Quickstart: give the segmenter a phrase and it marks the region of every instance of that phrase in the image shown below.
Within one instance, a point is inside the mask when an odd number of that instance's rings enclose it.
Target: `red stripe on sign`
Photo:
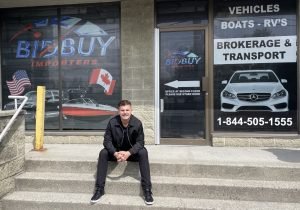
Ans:
[[[91,74],[90,75],[89,84],[97,84],[98,79],[100,74],[101,69],[93,69]]]

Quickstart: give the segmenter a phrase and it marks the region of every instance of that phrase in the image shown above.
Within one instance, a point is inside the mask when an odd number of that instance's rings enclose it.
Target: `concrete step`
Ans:
[[[198,209],[199,210],[243,210],[248,209],[271,210],[295,210],[300,209],[300,203],[288,203],[266,202],[240,201],[221,200],[199,199],[184,198],[164,197],[154,196],[155,202],[153,206],[146,206],[143,201],[142,197],[138,196],[134,196],[116,195],[106,194],[101,198],[100,202],[94,205],[90,205],[91,194],[69,193],[37,192],[31,192],[25,191],[23,192],[15,192],[5,197],[2,201],[3,210],[54,210],[52,209],[61,210],[80,210],[84,209],[97,210],[108,210],[106,209],[115,210],[142,210],[146,209],[169,210],[179,209],[192,210]]]
[[[187,163],[183,164],[179,163],[150,162],[151,174],[155,176],[197,177],[232,179],[240,179],[284,181],[300,181],[300,168],[296,167],[278,166],[270,166],[266,165],[262,166],[258,165],[256,166],[244,164],[231,164],[229,163],[226,165],[208,162],[204,163]],[[32,172],[34,171],[39,172],[55,172],[78,173],[96,173],[97,160],[72,160],[64,159],[66,160],[44,159],[28,159],[27,157],[25,166],[27,171]],[[108,170],[108,174],[121,174],[134,176],[139,174],[139,168],[138,163],[132,162],[127,162],[119,164],[114,162],[110,162]]]
[[[150,207],[145,205],[141,196],[139,168],[137,163],[128,162],[117,164],[110,161],[106,189],[106,193],[100,203],[96,205],[89,204],[95,181],[96,165],[99,152],[103,147],[102,146],[82,144],[78,145],[72,144],[64,145],[53,144],[45,146],[46,150],[39,152],[32,151],[30,147],[26,146],[26,172],[16,179],[16,191],[2,199],[2,210],[48,210],[59,209],[63,210],[102,209],[122,210],[153,209],[183,209],[192,210],[196,209],[225,210],[245,209],[296,210],[300,209],[300,149],[240,148],[220,148],[189,146],[147,145],[149,156],[155,201],[155,205]]]
[[[153,192],[155,196],[194,198],[233,200],[261,201],[278,202],[300,202],[300,182],[274,181],[242,180],[234,180],[203,178],[177,177],[152,176]],[[18,176],[16,180],[16,189],[20,191],[39,191],[75,193],[88,193],[92,194],[95,181],[94,174],[72,173],[47,173],[27,172]],[[106,182],[106,193],[111,194],[117,194],[121,192],[126,192],[126,195],[142,195],[139,178],[130,176],[111,176],[109,175]]]
[[[103,142],[104,135],[105,131],[89,132],[78,132],[74,131],[70,132],[65,131],[57,133],[49,132],[46,131],[44,134],[44,143],[47,144],[94,144],[101,145]],[[25,142],[29,144],[31,144],[36,141],[35,140],[35,131],[25,131]]]
[[[300,149],[290,149],[246,148],[217,148],[198,146],[151,145],[147,145],[151,170],[151,175],[156,176],[197,177],[231,179],[271,180],[284,181],[300,181]],[[46,150],[41,152],[32,151],[32,145],[26,144],[26,171],[49,172],[84,173],[95,173],[98,155],[103,146],[101,145],[86,145],[82,144],[78,145],[73,144],[63,145],[53,144],[45,145]],[[139,170],[137,163],[128,162],[117,165],[113,163],[109,163],[109,173],[114,174],[137,175]]]

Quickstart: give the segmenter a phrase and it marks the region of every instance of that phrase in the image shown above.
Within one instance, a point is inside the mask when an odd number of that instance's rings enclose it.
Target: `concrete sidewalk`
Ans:
[[[168,145],[145,145],[149,153],[149,159],[150,163],[165,163],[188,164],[201,164],[228,165],[261,166],[275,166],[300,168],[300,148],[255,148],[233,147],[221,147],[199,146]],[[32,151],[33,147],[32,144],[26,144],[26,159],[38,159],[45,160],[49,159],[54,160],[87,161],[93,161],[97,160],[99,152],[103,147],[102,145],[90,144],[45,144],[44,147],[46,150],[42,152]]]
[[[32,144],[26,144],[26,157],[25,172],[16,177],[16,191],[7,196],[3,200],[3,210],[50,210],[54,209],[73,210],[89,209],[94,210],[146,210],[150,209],[157,210],[249,210],[293,210],[300,209],[300,149],[255,148],[194,146],[156,145],[146,145],[149,153],[151,172],[152,189],[155,199],[155,204],[149,207],[144,204],[141,191],[139,170],[138,163],[129,162],[119,163],[110,163],[106,183],[106,193],[101,200],[98,205],[90,205],[90,200],[95,184],[96,167],[99,151],[104,147],[96,144],[44,144],[46,150],[42,152],[32,151]]]

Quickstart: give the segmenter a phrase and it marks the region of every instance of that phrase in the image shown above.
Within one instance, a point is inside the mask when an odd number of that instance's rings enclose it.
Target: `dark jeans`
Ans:
[[[147,189],[151,189],[152,185],[151,186],[150,170],[148,157],[148,153],[145,147],[136,154],[129,156],[130,157],[126,160],[129,161],[139,162],[139,166],[141,175],[141,183],[143,190]],[[100,188],[104,189],[105,185],[105,182],[107,174],[108,165],[108,161],[117,161],[115,157],[113,155],[109,154],[108,150],[104,148],[100,151],[99,156],[97,169],[97,173],[96,188]]]

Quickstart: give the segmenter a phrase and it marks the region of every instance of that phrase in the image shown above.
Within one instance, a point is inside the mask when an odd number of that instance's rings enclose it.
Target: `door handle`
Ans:
[[[160,111],[161,113],[164,112],[164,99],[160,99]]]

